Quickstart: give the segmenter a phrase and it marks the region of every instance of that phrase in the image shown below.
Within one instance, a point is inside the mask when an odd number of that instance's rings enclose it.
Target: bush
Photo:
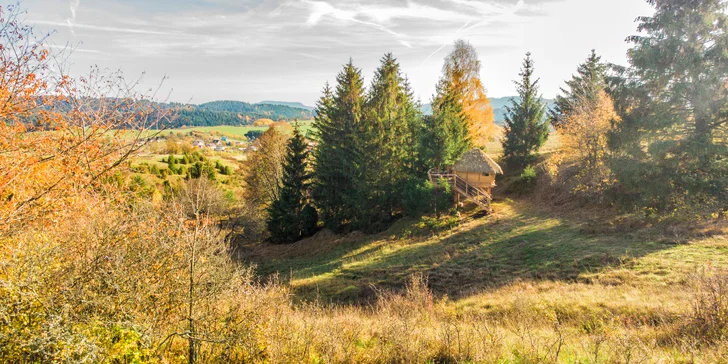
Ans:
[[[530,166],[525,167],[518,178],[508,187],[507,191],[511,193],[519,194],[523,194],[528,193],[534,190],[536,186],[537,178],[537,173],[534,167],[529,165]]]
[[[187,171],[188,179],[198,179],[204,176],[211,180],[216,180],[216,170],[212,164],[208,162],[203,162],[199,161],[189,167]]]
[[[521,179],[524,183],[529,184],[535,183],[536,177],[537,175],[535,170],[532,165],[531,167],[530,165],[523,170],[520,176]]]
[[[301,216],[302,230],[303,236],[311,236],[315,234],[317,230],[318,226],[318,214],[315,208],[311,204],[307,204],[301,212]]]
[[[724,272],[714,272],[709,270],[700,275],[695,278],[696,290],[692,301],[693,311],[688,329],[692,335],[701,341],[711,343],[725,341],[728,337],[728,273]]]
[[[405,213],[409,216],[420,216],[435,212],[439,214],[446,210],[453,205],[452,190],[447,180],[441,179],[436,187],[431,181],[424,181],[417,179],[410,179],[405,185],[403,192],[403,202],[405,209]]]
[[[431,204],[432,196],[434,193],[434,185],[429,181],[424,181],[413,178],[406,183],[403,190],[403,201],[405,212],[408,216],[420,216],[431,211]]]

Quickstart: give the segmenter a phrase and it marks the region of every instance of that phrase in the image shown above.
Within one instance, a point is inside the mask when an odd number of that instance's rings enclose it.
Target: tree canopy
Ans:
[[[496,132],[495,119],[493,110],[480,77],[481,63],[474,47],[468,42],[461,40],[457,40],[451,53],[446,57],[442,72],[442,76],[437,86],[437,94],[433,102],[433,110],[444,103],[446,99],[452,97],[461,105],[463,114],[468,124],[469,138],[475,146],[482,146],[495,137]]]

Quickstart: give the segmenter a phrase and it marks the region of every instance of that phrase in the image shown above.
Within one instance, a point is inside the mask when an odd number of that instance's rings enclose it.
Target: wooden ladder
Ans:
[[[437,184],[439,179],[446,179],[455,192],[461,196],[473,202],[483,209],[491,212],[491,203],[492,199],[491,195],[479,188],[473,186],[456,174],[443,171],[438,171],[433,169],[433,170],[428,171],[428,177],[433,184]]]

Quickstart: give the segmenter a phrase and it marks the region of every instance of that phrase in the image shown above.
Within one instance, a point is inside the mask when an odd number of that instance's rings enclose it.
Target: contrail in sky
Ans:
[[[71,17],[67,19],[67,24],[71,33],[75,36],[74,26],[76,21],[76,11],[80,5],[80,0],[71,0],[69,8],[71,13]]]

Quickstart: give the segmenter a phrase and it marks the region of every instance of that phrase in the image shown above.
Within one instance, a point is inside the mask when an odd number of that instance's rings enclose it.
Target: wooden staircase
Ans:
[[[428,177],[433,184],[437,184],[439,179],[446,179],[455,192],[466,199],[473,202],[486,211],[492,211],[491,206],[492,198],[490,194],[477,187],[472,186],[459,176],[456,174],[445,171],[439,171],[434,169],[429,171],[428,172]]]

